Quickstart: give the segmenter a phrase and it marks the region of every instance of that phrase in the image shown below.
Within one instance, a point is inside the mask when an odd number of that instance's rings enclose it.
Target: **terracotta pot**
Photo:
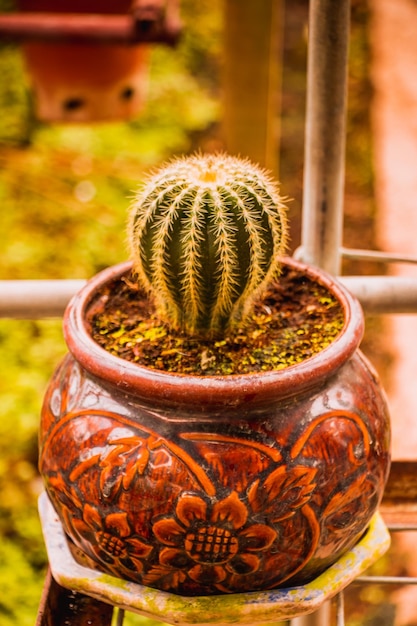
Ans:
[[[86,122],[123,119],[129,119],[140,112],[145,102],[148,78],[148,45],[56,43],[29,42],[21,45],[34,95],[36,115],[40,120],[58,122]],[[59,13],[126,14],[130,9],[131,1],[93,0],[86,2],[66,0],[57,3],[52,0],[19,0],[19,7],[22,11]]]
[[[379,504],[389,469],[389,420],[385,399],[375,374],[358,349],[363,329],[363,316],[358,302],[339,284],[323,273],[288,259],[289,265],[326,286],[344,306],[346,326],[333,343],[319,354],[287,369],[259,374],[202,377],[166,373],[141,367],[107,353],[91,339],[85,317],[90,308],[98,305],[102,286],[129,271],[129,264],[113,267],[96,276],[71,302],[65,316],[65,335],[70,352],[54,375],[46,395],[42,413],[40,468],[49,495],[70,540],[102,570],[144,585],[184,595],[205,595],[270,589],[274,587],[303,584],[322,572],[359,541]]]

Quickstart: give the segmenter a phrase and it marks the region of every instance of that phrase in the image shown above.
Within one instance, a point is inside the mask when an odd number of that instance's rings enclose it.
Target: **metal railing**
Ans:
[[[0,318],[29,319],[38,319],[54,317],[61,317],[71,297],[87,282],[81,279],[64,280],[0,280]],[[339,276],[338,278],[360,301],[366,313],[381,314],[385,313],[394,314],[408,314],[417,312],[417,278],[388,276]]]
[[[345,171],[345,152],[347,97],[347,65],[350,25],[350,1],[344,0],[335,3],[330,0],[313,0],[310,4],[309,29],[307,96],[307,110],[305,140],[305,161],[302,240],[298,257],[305,261],[319,266],[337,276],[340,272],[342,255],[358,258],[371,258],[375,260],[416,262],[398,255],[384,255],[371,251],[350,251],[342,248],[342,232]],[[417,313],[417,279],[380,276],[372,277],[346,277],[343,281],[358,297],[366,310],[381,313]],[[319,614],[292,620],[292,626],[328,626],[331,621],[329,605],[325,605]],[[395,498],[396,488],[389,484],[386,495],[387,501],[392,495],[391,507],[385,512],[390,530],[417,530],[417,524],[400,521],[390,525],[390,510],[398,502]],[[417,580],[413,578],[362,576],[357,582],[361,584],[386,583],[416,584]],[[345,626],[344,593],[340,592],[337,597],[335,621],[336,626]],[[407,480],[407,472],[411,467],[399,469],[400,481]],[[397,516],[404,519],[408,516],[406,510],[403,516],[399,505]],[[415,501],[416,493],[408,493],[409,502]],[[417,468],[412,462],[412,472]]]

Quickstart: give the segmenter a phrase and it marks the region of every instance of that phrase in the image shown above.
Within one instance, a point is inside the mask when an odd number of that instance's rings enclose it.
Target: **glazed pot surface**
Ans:
[[[164,374],[126,363],[92,344],[82,319],[110,273],[124,273],[125,265],[98,276],[73,302],[66,317],[66,336],[71,352],[57,370],[46,394],[42,415],[40,467],[48,493],[71,540],[102,570],[151,587],[186,595],[201,595],[250,591],[304,583],[318,575],[361,538],[381,499],[389,468],[389,420],[384,395],[371,367],[357,349],[362,333],[362,316],[357,303],[327,276],[317,278],[334,290],[346,309],[346,326],[327,352],[282,372],[224,377],[195,377]],[[289,260],[300,271],[316,272]]]

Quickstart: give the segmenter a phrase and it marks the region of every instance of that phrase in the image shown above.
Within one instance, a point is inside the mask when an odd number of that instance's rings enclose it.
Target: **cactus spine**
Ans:
[[[142,285],[153,295],[162,314],[171,326],[182,329],[189,335],[216,336],[244,319],[250,310],[251,305],[279,270],[279,257],[284,253],[287,237],[286,210],[277,186],[262,169],[246,160],[222,154],[214,155],[198,155],[176,159],[152,175],[133,203],[129,226],[129,239],[135,270]]]

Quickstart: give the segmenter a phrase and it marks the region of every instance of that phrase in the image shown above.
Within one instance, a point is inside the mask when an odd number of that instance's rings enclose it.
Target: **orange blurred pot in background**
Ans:
[[[87,122],[128,119],[138,114],[143,108],[147,86],[149,46],[147,44],[67,43],[29,41],[21,45],[35,98],[35,114],[41,120],[54,122]],[[19,10],[30,12],[108,14],[127,14],[131,6],[130,0],[88,0],[63,0],[57,3],[52,0],[19,0]]]

